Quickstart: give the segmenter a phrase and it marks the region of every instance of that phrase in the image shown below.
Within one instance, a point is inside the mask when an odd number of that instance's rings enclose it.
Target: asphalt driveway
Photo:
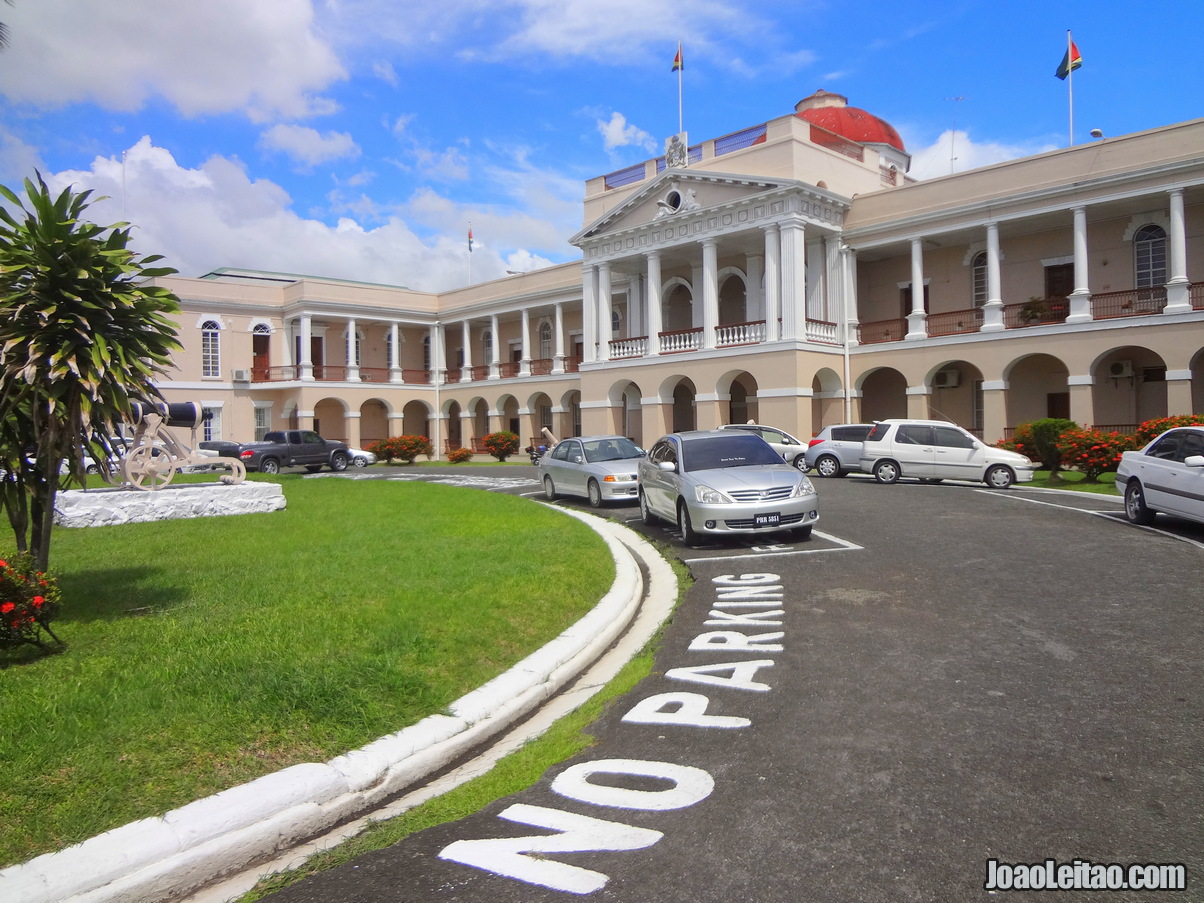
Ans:
[[[1069,900],[1204,900],[1204,785],[1201,766],[1204,534],[1187,524],[1159,524],[1191,541],[1119,522],[1116,501],[946,484],[881,486],[864,479],[818,481],[822,520],[810,541],[718,543],[687,550],[667,525],[642,528],[633,507],[608,510],[686,559],[697,581],[666,630],[654,672],[595,724],[596,746],[547,772],[538,784],[467,819],[432,829],[278,893],[279,901],[537,901],[581,898],[611,901],[962,901],[1024,895],[983,887],[1044,880],[1065,864],[1083,881],[1185,873],[1187,893],[1081,890],[1066,893]],[[1170,869],[1130,873],[1132,864],[1168,864]]]

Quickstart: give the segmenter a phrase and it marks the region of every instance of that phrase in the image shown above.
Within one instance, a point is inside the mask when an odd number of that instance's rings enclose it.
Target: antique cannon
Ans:
[[[197,430],[209,415],[196,402],[148,404],[136,402],[131,404],[131,418],[135,431],[131,446],[122,463],[123,476],[134,489],[156,490],[168,484],[177,472],[186,467],[224,467],[230,470],[219,479],[224,484],[235,485],[244,482],[246,471],[240,459],[208,455],[195,451]],[[187,447],[175,437],[168,427],[185,427],[191,429],[191,444]]]

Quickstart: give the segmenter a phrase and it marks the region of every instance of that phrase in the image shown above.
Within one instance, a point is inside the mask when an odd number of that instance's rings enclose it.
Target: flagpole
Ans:
[[[678,134],[681,134],[683,130],[683,93],[682,89],[684,66],[684,59],[682,59],[682,47],[679,40],[678,57],[682,64],[678,68],[679,94],[679,125]]]
[[[1068,69],[1067,78],[1069,94],[1069,142],[1070,146],[1074,146],[1073,107],[1073,73],[1074,67],[1073,62],[1073,43],[1070,29],[1067,29],[1067,53]]]

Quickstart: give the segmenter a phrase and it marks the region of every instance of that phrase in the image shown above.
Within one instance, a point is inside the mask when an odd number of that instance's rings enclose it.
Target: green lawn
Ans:
[[[1020,485],[1063,490],[1093,493],[1117,496],[1114,480],[1115,472],[1108,472],[1100,475],[1095,482],[1085,482],[1083,473],[1063,470],[1058,473],[1058,479],[1051,481],[1049,470],[1036,470],[1033,482]]]
[[[67,653],[37,659],[25,653],[0,653],[0,763],[0,866],[18,862],[296,763],[327,760],[438,712],[554,637],[591,607],[609,588],[615,569],[601,539],[582,523],[516,497],[416,482],[358,481],[281,476],[289,509],[278,513],[56,531],[50,561],[63,589],[64,610],[54,628],[69,645]]]

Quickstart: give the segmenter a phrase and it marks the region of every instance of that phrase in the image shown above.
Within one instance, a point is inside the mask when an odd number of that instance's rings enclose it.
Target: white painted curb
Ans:
[[[495,679],[459,699],[450,707],[451,715],[436,715],[327,762],[297,765],[197,801],[157,817],[130,823],[67,848],[0,871],[0,900],[27,903],[154,903],[179,897],[383,805],[390,798],[501,731],[554,695],[620,636],[639,609],[644,593],[644,579],[631,551],[616,537],[630,530],[617,524],[567,509],[554,508],[589,524],[606,541],[616,564],[616,578],[609,591],[590,612],[554,640]]]

